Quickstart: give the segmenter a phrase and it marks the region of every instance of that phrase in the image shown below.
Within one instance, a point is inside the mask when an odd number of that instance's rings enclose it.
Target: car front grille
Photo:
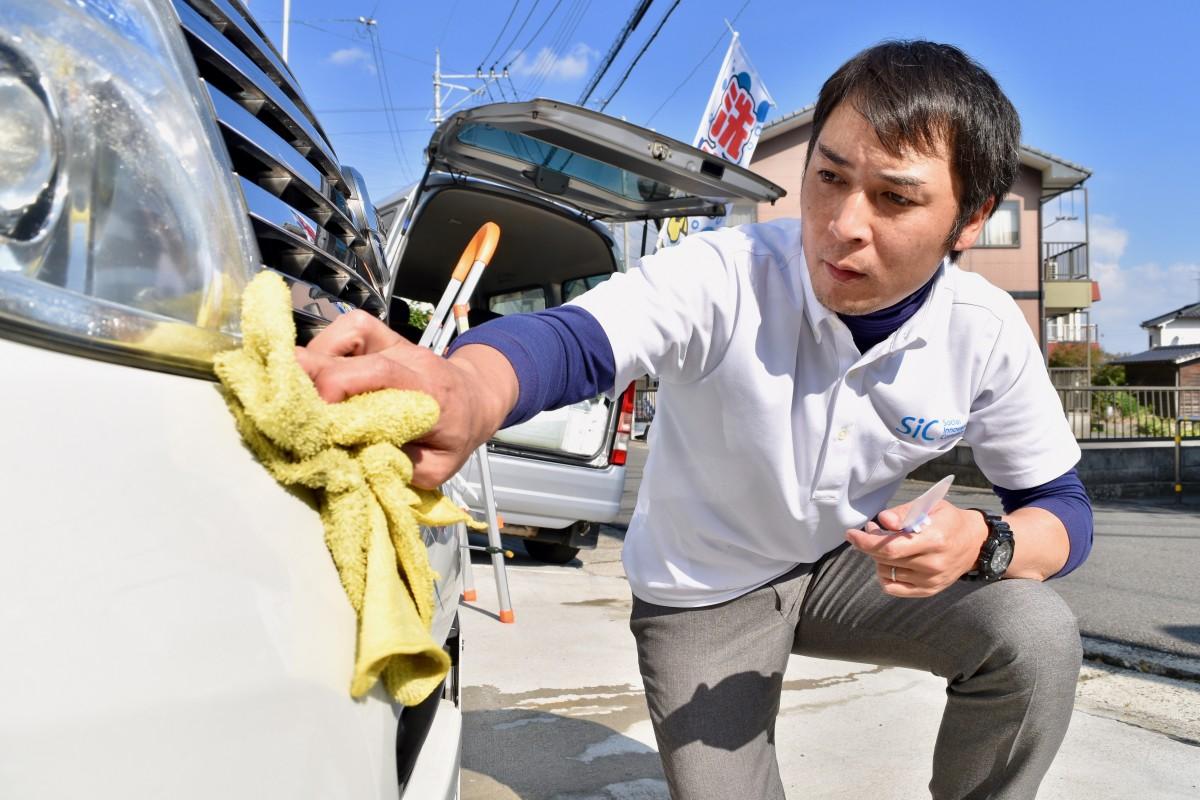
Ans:
[[[383,259],[379,226],[360,175],[340,165],[324,133],[282,59],[238,0],[172,0],[203,84],[211,98],[216,117],[246,203],[264,267],[281,274],[291,287],[299,340],[304,343],[336,317],[356,306],[384,319],[387,309],[388,273]]]

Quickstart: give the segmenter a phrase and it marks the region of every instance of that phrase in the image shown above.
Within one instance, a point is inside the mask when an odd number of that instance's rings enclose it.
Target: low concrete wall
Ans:
[[[1081,442],[1082,458],[1077,467],[1080,477],[1093,499],[1165,496],[1174,495],[1175,473],[1175,450],[1172,442],[1132,443]],[[950,473],[956,474],[955,484],[988,488],[992,486],[976,465],[969,447],[960,444],[948,453],[920,467],[909,476],[916,479],[934,481]],[[1200,495],[1200,442],[1185,442],[1181,450],[1181,475],[1184,496]]]

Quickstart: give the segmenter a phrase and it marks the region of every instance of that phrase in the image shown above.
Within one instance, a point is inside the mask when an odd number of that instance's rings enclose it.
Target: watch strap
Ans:
[[[986,581],[990,582],[1002,579],[1002,575],[989,574],[988,567],[991,557],[1000,543],[1006,539],[1012,540],[1011,529],[1001,516],[992,513],[982,508],[971,508],[983,516],[988,534],[982,546],[974,569],[964,574],[961,579],[969,581]]]

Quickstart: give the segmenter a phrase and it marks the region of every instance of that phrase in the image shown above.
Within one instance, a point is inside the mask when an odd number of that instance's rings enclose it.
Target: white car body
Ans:
[[[414,708],[393,703],[379,686],[361,701],[349,696],[356,641],[356,618],[328,551],[314,497],[278,485],[242,442],[211,369],[212,354],[238,345],[238,294],[255,271],[273,269],[288,282],[302,340],[356,305],[384,317],[392,281],[363,177],[337,161],[289,71],[239,0],[6,0],[0,7],[0,104],[6,149],[0,204],[0,498],[0,797],[9,800],[60,798],[359,798],[450,800],[458,795],[462,719],[459,702],[457,610],[461,587],[459,540],[453,528],[423,528],[431,566],[440,575],[432,634],[454,663],[443,689]]]
[[[210,382],[81,358],[0,339],[6,386],[0,393],[0,418],[6,421],[0,479],[5,508],[0,565],[0,628],[6,645],[0,669],[0,795],[6,798],[104,797],[397,798],[395,732],[399,710],[378,689],[361,702],[348,697],[355,642],[355,619],[323,541],[322,523],[309,503],[279,486],[244,447],[216,386]],[[415,798],[453,797],[458,760],[434,757],[410,782],[408,795]],[[445,699],[429,743],[457,752],[462,715]],[[456,569],[457,547],[451,542],[440,550],[439,570]],[[457,580],[443,582],[442,605],[457,606]]]

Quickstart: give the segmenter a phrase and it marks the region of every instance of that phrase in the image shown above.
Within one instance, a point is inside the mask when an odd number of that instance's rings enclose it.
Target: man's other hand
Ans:
[[[922,527],[919,533],[901,532],[901,525],[910,504],[904,504],[885,510],[878,515],[878,522],[868,522],[864,529],[848,529],[846,536],[851,545],[871,557],[876,563],[877,575],[885,592],[896,597],[927,597],[938,593],[975,568],[981,548],[987,537],[987,528],[982,516],[976,511],[961,509],[943,500],[929,513],[930,522]]]
[[[334,403],[356,394],[389,388],[418,390],[430,395],[438,404],[441,413],[435,427],[425,436],[403,447],[414,464],[413,485],[429,489],[436,488],[458,471],[473,451],[493,435],[516,402],[518,386],[510,364],[497,350],[481,345],[467,345],[447,360],[407,341],[370,314],[357,310],[335,320],[305,347],[296,347],[296,357],[324,400]]]

